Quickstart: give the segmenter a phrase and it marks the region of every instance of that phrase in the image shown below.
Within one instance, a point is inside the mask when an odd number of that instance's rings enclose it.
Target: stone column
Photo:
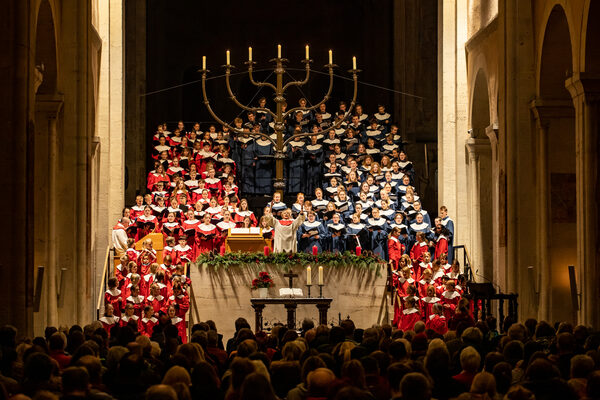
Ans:
[[[600,259],[599,251],[598,218],[598,203],[599,195],[598,174],[598,143],[600,111],[600,74],[574,73],[572,77],[567,80],[565,84],[573,99],[575,110],[576,138],[577,238],[577,272],[578,289],[581,294],[580,299],[579,323],[596,326],[600,323],[600,309],[597,303],[600,296],[598,266]]]
[[[48,200],[46,209],[48,225],[47,226],[47,263],[45,277],[46,296],[45,297],[47,320],[47,326],[58,326],[58,309],[57,296],[58,292],[57,251],[57,186],[56,182],[57,176],[58,153],[57,142],[58,138],[57,127],[57,120],[63,105],[63,101],[62,96],[56,95],[36,95],[36,125],[43,131],[47,129],[48,149],[48,158],[45,165],[47,169],[48,189]],[[36,160],[37,163],[41,163],[45,160]]]
[[[493,246],[492,257],[493,262],[492,269],[493,273],[492,280],[503,288],[505,287],[506,277],[505,270],[500,268],[499,261],[499,228],[500,224],[499,219],[499,172],[500,166],[498,160],[498,128],[496,124],[488,126],[485,130],[485,133],[488,138],[490,143],[491,155],[492,181],[491,183],[492,211],[492,235],[493,239],[492,248]]]
[[[490,150],[490,144],[488,139],[470,138],[466,140],[466,149],[468,153],[468,189],[469,211],[470,241],[470,245],[469,249],[473,273],[479,275],[475,280],[481,280],[481,275],[490,280],[492,278],[484,275],[483,246],[481,223],[481,203],[480,199],[481,187],[481,156],[489,156]]]

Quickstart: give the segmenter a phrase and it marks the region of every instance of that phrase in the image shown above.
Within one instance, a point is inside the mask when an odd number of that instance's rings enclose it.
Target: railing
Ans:
[[[497,306],[498,313],[497,318],[498,325],[500,333],[508,329],[512,323],[518,322],[518,294],[513,293],[507,294],[503,293],[479,294],[470,294],[468,295],[473,304],[473,311],[474,317],[480,316],[480,320],[485,320],[488,315],[492,315],[493,308],[492,305],[492,301],[498,301]],[[504,309],[505,301],[508,301],[508,311],[506,315]],[[506,321],[510,321],[510,323],[506,325]]]
[[[190,301],[189,302],[190,306],[189,311],[189,316],[187,324],[188,332],[188,338],[192,339],[191,338],[192,334],[192,328],[194,324],[201,322],[200,317],[198,311],[198,307],[196,303],[196,299],[194,295],[193,286],[193,280],[189,288],[189,297]]]
[[[96,310],[96,318],[99,319],[100,317],[100,313],[105,292],[108,284],[108,280],[110,276],[110,268],[113,263],[111,255],[111,250],[113,250],[110,245],[107,246],[104,266],[100,283],[98,298]]]
[[[465,245],[457,245],[453,246],[453,253],[454,259],[456,259],[458,255],[458,250],[462,249],[463,253],[463,260],[462,262],[464,273],[467,279],[467,281],[473,281],[473,275],[472,270],[471,263],[468,251]]]

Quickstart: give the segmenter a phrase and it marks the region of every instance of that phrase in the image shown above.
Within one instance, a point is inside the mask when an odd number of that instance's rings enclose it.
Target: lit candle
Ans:
[[[359,256],[361,255],[362,248],[359,246],[357,246],[355,250],[356,250],[356,255]]]
[[[353,60],[353,69],[356,69],[357,68],[356,64],[357,66],[356,62],[356,58],[354,55]]]
[[[305,53],[306,57],[305,57],[307,61],[309,58],[309,45],[306,45],[305,48]]]
[[[228,49],[226,52],[226,65],[230,65],[230,52]]]
[[[281,58],[281,45],[278,45],[278,58]]]
[[[312,283],[311,266],[308,266],[307,269],[307,285],[311,285]]]
[[[270,251],[270,247],[268,246],[264,246],[264,255],[267,256],[269,255]]]
[[[248,49],[249,57],[249,61],[252,61],[252,47],[249,47]]]
[[[318,252],[318,248],[315,244],[312,248],[312,252],[313,256],[317,256]]]
[[[332,50],[329,50],[329,64],[333,64],[333,55]]]
[[[205,70],[206,70],[206,56],[203,56],[202,59],[202,69]]]
[[[323,285],[323,266],[319,266],[319,285]]]

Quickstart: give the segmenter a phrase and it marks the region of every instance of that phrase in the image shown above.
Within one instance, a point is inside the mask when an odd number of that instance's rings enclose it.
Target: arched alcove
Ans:
[[[597,1],[590,1],[590,6],[588,13],[587,26],[585,38],[585,72],[590,73],[600,73],[600,47],[598,44],[598,40],[600,37],[600,3]]]
[[[470,117],[471,137],[467,142],[469,154],[470,195],[469,195],[471,218],[471,253],[473,258],[472,262],[479,279],[491,281],[493,277],[493,240],[492,179],[492,169],[491,144],[486,132],[490,125],[490,110],[489,91],[487,77],[483,69],[479,69],[476,75],[471,98],[471,113]]]
[[[43,76],[43,80],[37,91],[38,94],[52,94],[56,92],[57,78],[57,50],[56,46],[54,21],[51,7],[48,0],[43,0],[40,5],[37,21],[35,49],[35,67]]]
[[[564,304],[571,304],[568,265],[577,265],[577,249],[576,245],[577,229],[576,206],[576,151],[574,111],[572,99],[565,86],[565,80],[572,75],[572,50],[568,22],[563,8],[557,5],[553,8],[546,25],[540,62],[539,97],[542,110],[541,123],[545,128],[538,133],[546,136],[537,142],[544,145],[539,154],[545,158],[546,171],[538,171],[538,178],[547,185],[547,192],[539,194],[542,208],[540,217],[546,220],[547,232],[539,232],[539,235],[546,235],[546,247],[539,250],[545,253],[546,265],[542,265],[542,274],[548,274],[544,278],[547,285],[540,290],[548,290],[548,308],[551,320],[569,320],[572,315]],[[528,195],[526,188],[522,195]]]

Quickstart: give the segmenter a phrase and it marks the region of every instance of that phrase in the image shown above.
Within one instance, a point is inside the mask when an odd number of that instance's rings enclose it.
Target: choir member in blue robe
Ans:
[[[261,195],[268,194],[272,192],[273,159],[269,157],[273,154],[273,145],[269,140],[262,138],[258,138],[254,143],[255,175],[255,193]]]
[[[385,111],[385,106],[383,105],[378,105],[378,112],[373,115],[376,120],[377,120],[379,124],[388,128],[389,128],[392,122],[392,119],[390,114]]]
[[[343,253],[346,247],[345,244],[346,225],[342,222],[338,213],[333,215],[333,216],[330,222],[326,225],[328,230],[329,238],[328,242],[329,246],[328,250],[334,253]]]
[[[237,138],[237,147],[239,154],[239,162],[241,175],[240,179],[242,192],[246,194],[255,194],[255,167],[254,152],[255,146],[254,139],[245,133],[243,135]]]
[[[288,159],[287,178],[287,193],[297,193],[303,191],[306,168],[305,153],[305,144],[302,140],[294,139],[287,144],[287,155]]]
[[[373,118],[374,119],[371,119],[369,127],[366,130],[366,135],[367,139],[372,138],[379,142],[385,138],[384,132],[384,128],[381,127],[378,123],[377,119]]]
[[[411,182],[414,182],[414,171],[412,162],[407,159],[407,155],[404,151],[400,151],[399,154],[399,158],[398,162],[400,169],[400,171],[409,176]]]
[[[440,215],[441,223],[449,232],[451,236],[448,240],[448,263],[452,264],[454,254],[453,251],[454,224],[453,220],[448,216],[448,211],[446,206],[440,206]]]
[[[272,117],[268,112],[260,110],[256,110],[256,116],[257,122],[261,125],[262,129],[260,129],[264,132],[268,132],[268,126],[271,121],[272,121]],[[266,108],[266,99],[265,97],[261,97],[258,102],[259,108]]]
[[[423,217],[422,214],[418,213],[416,215],[415,221],[412,223],[410,225],[411,234],[414,236],[418,232],[422,232],[428,234],[430,229],[430,225],[429,225],[423,221]]]
[[[306,146],[306,157],[307,161],[306,174],[306,186],[305,193],[312,193],[317,187],[321,187],[321,171],[323,167],[324,157],[323,146],[317,142],[317,136],[312,134],[310,144]]]
[[[372,213],[372,217],[367,220],[367,227],[370,233],[371,245],[371,250],[378,256],[383,259],[387,259],[387,247],[388,233],[390,229],[386,219],[380,216],[379,209],[373,207]]]
[[[337,199],[334,203],[336,208],[337,212],[341,214],[343,220],[349,220],[351,216],[354,212],[354,206],[352,202],[348,198],[348,194],[344,191],[339,191]]]
[[[336,134],[335,135],[335,130],[332,129],[328,131],[327,138],[323,140],[323,145],[324,143],[325,150],[333,153],[334,151],[335,145],[340,145],[340,141]]]
[[[298,250],[312,255],[313,250],[313,246],[316,246],[318,252],[322,252],[322,244],[328,239],[328,233],[321,222],[317,221],[314,211],[307,212],[308,220],[301,224],[298,230]]]
[[[352,215],[352,221],[346,225],[346,233],[345,237],[346,241],[346,249],[351,251],[359,247],[363,249],[370,249],[369,233],[368,232],[365,224],[361,222],[360,214],[358,212]]]
[[[325,199],[323,190],[320,188],[316,188],[314,192],[315,194],[315,199],[311,201],[312,206],[314,211],[319,214],[321,214],[326,211],[327,205],[329,202],[329,200]]]
[[[423,218],[423,222],[427,223],[429,227],[432,227],[432,225],[430,217],[427,211],[422,209],[421,202],[417,200],[413,202],[413,208],[415,212],[413,215],[416,221],[416,215],[421,214]]]
[[[281,219],[281,213],[288,208],[286,204],[285,203],[281,201],[281,194],[278,192],[274,192],[272,200],[269,204],[269,208],[271,209],[271,212],[276,218]]]

